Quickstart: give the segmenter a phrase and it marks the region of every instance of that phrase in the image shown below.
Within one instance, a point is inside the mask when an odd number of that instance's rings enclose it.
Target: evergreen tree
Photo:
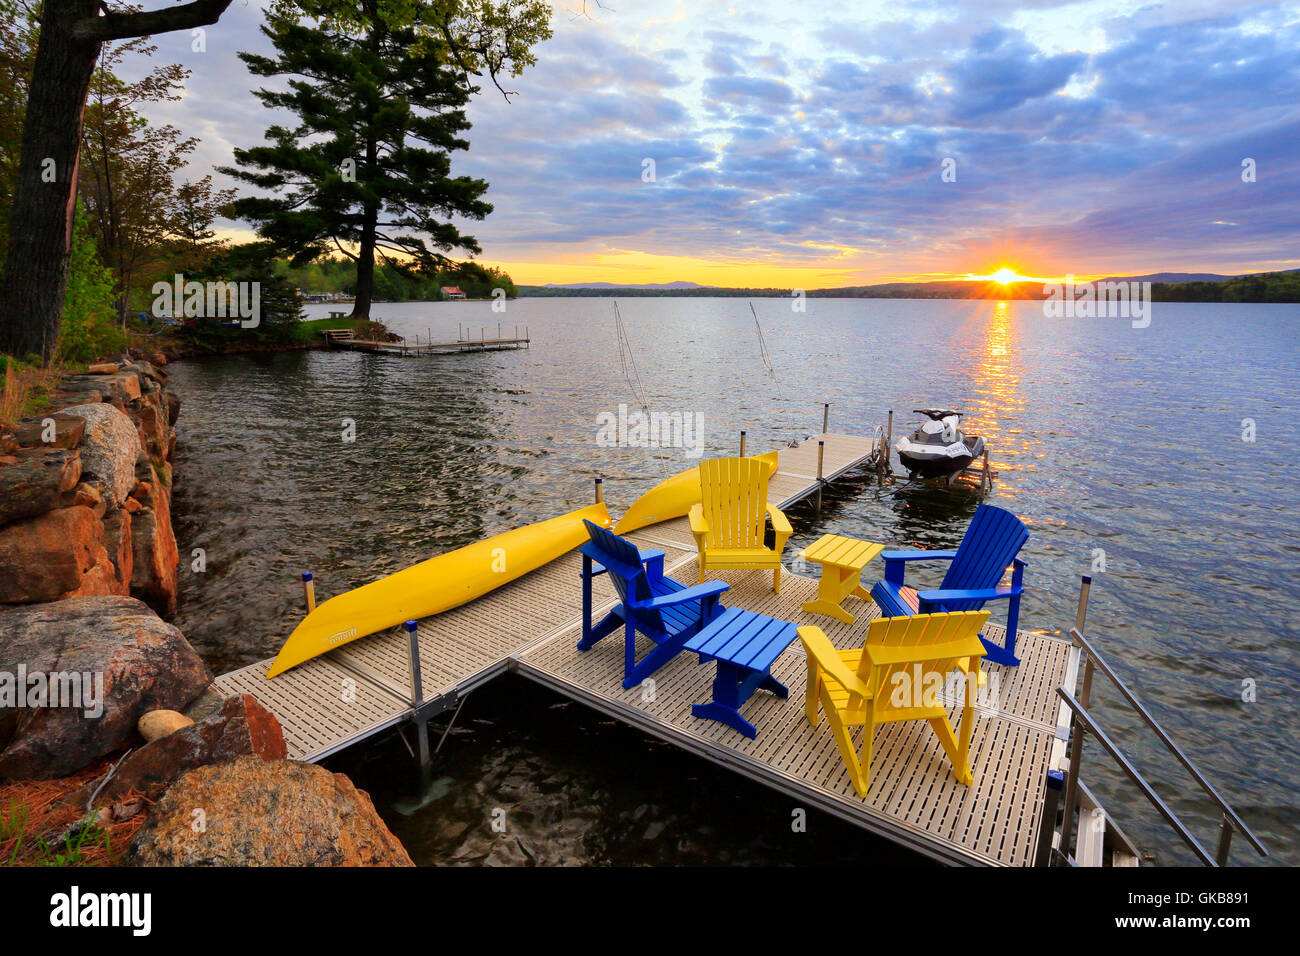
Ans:
[[[473,88],[447,44],[407,27],[391,27],[377,16],[357,25],[326,21],[309,26],[271,11],[262,29],[278,51],[275,58],[246,53],[239,54],[256,76],[288,78],[287,89],[255,91],[264,105],[296,113],[296,126],[272,125],[266,133],[270,145],[233,151],[238,167],[222,171],[270,192],[269,196],[245,197],[233,204],[236,216],[257,223],[259,234],[298,265],[337,251],[357,264],[354,316],[368,318],[375,291],[376,258],[403,272],[431,272],[452,263],[446,253],[459,249],[473,255],[481,251],[477,241],[447,221],[452,215],[481,221],[493,208],[481,198],[488,186],[484,180],[451,175],[450,153],[469,148],[460,134],[470,127],[464,109]]]

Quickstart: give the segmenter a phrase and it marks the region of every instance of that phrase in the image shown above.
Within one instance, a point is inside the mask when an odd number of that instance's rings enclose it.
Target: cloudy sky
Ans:
[[[1030,276],[1133,274],[1158,271],[1251,272],[1300,266],[1300,3],[1200,0],[1142,4],[1099,0],[816,2],[609,0],[589,17],[575,15],[578,0],[556,0],[553,39],[537,49],[538,65],[509,85],[520,93],[507,104],[490,86],[471,104],[471,149],[452,168],[489,180],[493,215],[469,229],[483,244],[482,262],[503,265],[518,282],[668,282],[812,288],[987,273],[1006,265]],[[158,37],[156,59],[182,63],[193,71],[185,97],[150,114],[202,138],[191,169],[197,176],[231,160],[231,146],[258,143],[273,115],[247,92],[255,83],[235,54],[239,50],[271,51],[259,32],[260,0],[236,0],[196,54],[187,34]],[[1253,160],[1255,182],[1242,181],[1246,160]],[[646,159],[654,161],[654,182],[643,181]],[[231,235],[246,235],[246,225],[227,223]]]

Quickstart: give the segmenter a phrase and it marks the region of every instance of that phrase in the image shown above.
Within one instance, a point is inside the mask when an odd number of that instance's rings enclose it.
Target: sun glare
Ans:
[[[1018,280],[1021,278],[1013,269],[1006,267],[1002,267],[991,274],[991,278],[1000,284],[1007,284]]]

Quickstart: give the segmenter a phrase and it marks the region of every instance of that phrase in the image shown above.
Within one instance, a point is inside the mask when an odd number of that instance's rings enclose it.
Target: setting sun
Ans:
[[[1006,284],[1022,278],[1012,269],[1004,267],[997,270],[992,274],[991,278],[995,281],[1001,284]]]

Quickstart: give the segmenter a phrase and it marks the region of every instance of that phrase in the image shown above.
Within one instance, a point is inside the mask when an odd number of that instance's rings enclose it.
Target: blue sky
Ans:
[[[1006,264],[1032,277],[1172,271],[1248,272],[1300,266],[1300,4],[1185,0],[1177,3],[1057,2],[711,3],[609,1],[610,10],[563,0],[555,5],[554,38],[537,49],[538,65],[508,84],[520,94],[507,103],[489,86],[471,104],[470,152],[455,159],[455,171],[487,178],[495,213],[473,226],[486,262],[504,264],[518,282],[691,281],[721,284],[817,287],[987,272]],[[195,54],[188,35],[157,37],[157,56],[193,70],[184,100],[156,107],[150,118],[174,123],[203,140],[191,168],[196,176],[230,160],[231,145],[256,143],[273,116],[246,92],[256,84],[234,53],[269,46],[257,31],[261,8],[236,1]],[[1254,160],[1255,182],[1241,180],[1245,159]],[[655,182],[643,182],[644,160],[654,160]],[[947,159],[956,181],[941,177]],[[233,236],[248,227],[227,222]]]

